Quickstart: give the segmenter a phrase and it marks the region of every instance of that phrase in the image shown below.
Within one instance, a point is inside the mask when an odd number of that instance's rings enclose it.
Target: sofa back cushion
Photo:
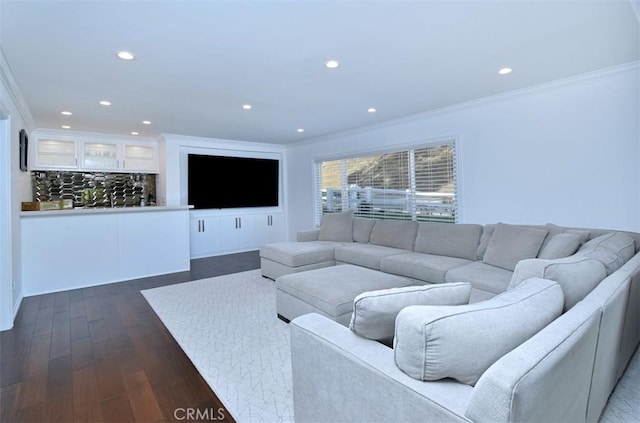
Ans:
[[[477,260],[483,260],[486,250],[495,230],[497,224],[488,224],[483,226],[483,230],[478,247],[477,246],[476,257]]]
[[[513,289],[521,283],[530,278],[541,278],[553,280],[559,283],[564,295],[564,311],[569,310],[595,288],[607,275],[605,267],[600,261],[584,256],[573,256],[554,260],[532,259],[522,260],[517,264],[508,289]]]
[[[324,241],[353,242],[353,210],[348,210],[350,211],[323,215],[318,240]]]
[[[418,224],[418,229],[414,249],[415,252],[460,258],[476,261],[476,254],[479,242],[483,229],[481,225],[473,224],[462,224],[432,223],[424,222]]]
[[[352,331],[362,337],[379,341],[391,346],[395,330],[395,320],[399,312],[404,308],[411,305],[460,305],[469,303],[471,291],[471,284],[464,282],[453,283],[431,284],[419,286],[411,286],[364,292],[356,297],[353,302],[353,312],[349,326]]]
[[[372,230],[374,226],[376,221],[372,219],[356,217],[353,220],[353,241],[360,243],[369,243]]]
[[[518,261],[525,259],[536,257],[548,232],[543,229],[535,229],[522,226],[498,223],[492,236],[488,244],[483,260],[487,264],[503,268],[507,270],[513,271]]]
[[[635,254],[635,242],[633,238],[627,234],[620,232],[614,232],[596,237],[582,245],[576,254],[579,255],[596,259],[602,262],[607,270],[607,274],[611,274],[621,267],[625,263]]]
[[[431,381],[446,378],[452,378],[469,385],[474,385],[485,371],[501,357],[542,329],[561,314],[564,304],[562,290],[555,281],[531,279],[487,301],[459,306],[410,306],[403,309],[397,316],[394,344],[395,361],[398,367],[410,376],[420,380]]]
[[[378,245],[401,249],[412,250],[414,245],[418,224],[414,221],[390,220],[376,220],[370,238],[370,243]]]

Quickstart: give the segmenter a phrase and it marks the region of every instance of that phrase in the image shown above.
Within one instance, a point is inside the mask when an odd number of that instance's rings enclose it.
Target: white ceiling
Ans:
[[[0,46],[38,127],[58,129],[66,123],[74,130],[122,134],[139,131],[141,136],[156,136],[163,133],[285,144],[352,129],[574,75],[640,60],[639,23],[630,0],[552,1],[548,0],[454,1],[349,0],[161,1],[34,1],[2,0],[0,4]],[[137,59],[129,63],[114,57],[118,50],[132,50]],[[331,71],[323,67],[327,59],[338,59],[342,67]],[[515,69],[509,76],[499,76],[497,70],[505,66]],[[102,98],[112,101],[111,108],[97,105]],[[254,105],[250,112],[240,108],[245,102]],[[73,111],[72,117],[60,115],[63,110]],[[377,107],[378,113],[367,113],[367,107]],[[152,126],[140,123],[148,118]]]

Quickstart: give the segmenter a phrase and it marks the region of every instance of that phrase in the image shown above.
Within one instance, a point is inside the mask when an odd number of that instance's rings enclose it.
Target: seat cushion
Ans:
[[[329,241],[312,241],[308,242],[290,242],[266,244],[260,248],[260,256],[291,267],[295,267],[334,260],[334,252],[335,248],[345,244]]]
[[[354,298],[363,292],[412,285],[412,280],[361,267],[349,265],[338,265],[330,267],[282,276],[276,280],[276,290],[286,293],[300,301],[304,302],[319,310],[324,314],[335,319],[343,314],[352,312]]]
[[[373,269],[380,270],[381,266],[381,259],[384,257],[399,254],[406,253],[407,250],[400,249],[378,245],[354,243],[338,246],[335,251],[335,259],[340,262],[357,265]]]
[[[473,288],[497,294],[506,291],[512,278],[513,272],[497,267],[489,265],[481,261],[477,261],[458,267],[451,269],[445,274],[445,282],[470,282]]]
[[[474,385],[482,375],[493,363],[538,332],[561,314],[564,302],[561,288],[556,282],[542,279],[529,279],[513,289],[486,301],[462,306],[408,306],[397,315],[394,345],[395,360],[398,367],[410,376],[419,380],[432,381],[447,378],[452,378],[469,385]]]
[[[413,278],[432,283],[444,283],[447,271],[473,262],[472,261],[460,258],[426,254],[420,253],[404,253],[381,258],[381,270],[385,272]]]

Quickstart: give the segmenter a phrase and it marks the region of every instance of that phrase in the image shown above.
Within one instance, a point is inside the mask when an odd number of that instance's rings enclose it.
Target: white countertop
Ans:
[[[68,216],[83,215],[108,214],[123,213],[160,212],[165,211],[188,210],[194,207],[190,205],[180,205],[178,206],[155,206],[133,207],[122,207],[108,208],[104,207],[86,208],[80,208],[57,210],[31,211],[22,211],[20,215],[24,218],[27,217],[61,216],[62,215]]]

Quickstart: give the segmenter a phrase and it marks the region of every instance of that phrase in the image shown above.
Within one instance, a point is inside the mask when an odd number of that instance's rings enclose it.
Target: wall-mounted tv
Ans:
[[[188,204],[193,205],[195,209],[215,209],[261,207],[277,207],[279,203],[279,161],[275,159],[189,154],[188,159]]]

